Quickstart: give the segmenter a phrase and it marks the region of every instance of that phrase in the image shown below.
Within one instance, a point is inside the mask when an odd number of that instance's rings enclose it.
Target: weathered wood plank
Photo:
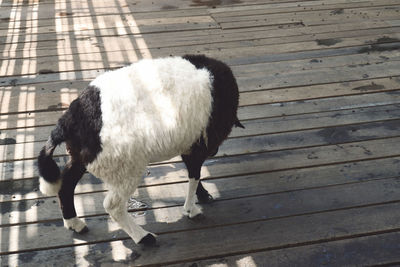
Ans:
[[[247,253],[235,256],[228,256],[207,260],[196,261],[174,265],[171,267],[182,267],[197,266],[201,267],[210,266],[232,266],[245,267],[268,266],[274,267],[287,266],[308,266],[313,265],[320,266],[324,265],[331,266],[356,266],[361,263],[364,265],[397,265],[400,261],[398,250],[398,241],[400,238],[400,232],[394,232],[362,237],[353,237],[345,240],[325,242],[313,245],[307,245],[290,248],[285,248],[254,253]],[[121,267],[125,264],[121,262]]]
[[[251,60],[253,63],[266,62],[283,61],[307,59],[311,60],[317,58],[359,53],[381,53],[381,51],[389,51],[396,50],[400,43],[391,43],[387,44],[381,44],[338,49],[313,50],[304,52],[287,52],[256,57],[249,55],[246,58],[244,54],[247,51],[254,54],[261,50],[263,47],[246,48],[246,51],[243,50],[239,58],[234,53],[237,49],[229,49],[224,52],[224,58],[220,58],[230,65],[241,64],[249,64]],[[391,62],[383,62],[382,64],[368,65],[351,65],[344,67],[333,67],[329,69],[324,69],[325,74],[322,75],[315,70],[298,70],[298,72],[305,72],[300,75],[305,76],[309,73],[317,75],[321,77],[314,79],[310,78],[307,84],[323,83],[356,80],[364,79],[368,77],[375,78],[387,77],[393,75],[399,75],[396,71],[398,60]],[[0,85],[7,86],[24,85],[54,81],[92,79],[105,71],[103,70],[96,70],[76,71],[35,75],[28,75],[23,77],[15,76],[0,78]],[[298,83],[289,84],[288,81],[292,75],[296,80],[300,79],[293,74],[283,74],[277,78],[274,72],[265,78],[278,80],[271,86],[265,86],[262,84],[272,84],[268,82],[259,83],[266,79],[252,79],[254,83],[249,83],[248,79],[238,79],[240,87],[244,84],[248,83],[255,88],[260,88],[260,84],[263,89],[286,86],[297,86],[302,85]],[[332,76],[336,75],[336,79],[332,78],[326,79],[326,72]],[[345,79],[338,80],[337,77],[343,77],[344,75]],[[352,75],[360,72],[364,73],[361,75]],[[382,74],[387,67],[386,75]],[[206,54],[213,54],[209,50]],[[256,51],[250,52],[251,48]],[[375,74],[369,72],[379,72]],[[336,72],[344,72],[339,74]]]
[[[229,139],[221,146],[219,156],[234,155],[240,153],[240,148],[246,153],[266,151],[275,151],[285,149],[289,149],[309,147],[331,144],[339,144],[357,141],[364,141],[376,138],[376,137],[383,138],[397,136],[400,125],[398,120],[373,123],[361,124],[346,126],[334,127],[323,129],[308,130],[299,132],[293,132],[258,136],[247,138],[241,138]],[[42,196],[37,191],[38,186],[36,179],[18,179],[14,180],[4,179],[0,184],[0,188],[4,188],[1,192],[0,201],[12,201],[26,199],[31,199]],[[79,193],[106,190],[100,182],[89,175],[87,175],[82,189],[76,189]],[[175,173],[178,169],[183,167],[182,165],[175,165]],[[158,170],[155,166],[150,168]],[[184,168],[181,172],[184,173]],[[92,185],[89,185],[91,180]]]
[[[29,264],[36,264],[58,262],[70,262],[71,258],[78,262],[111,262],[118,260],[138,266],[152,264],[161,264],[182,262],[211,257],[248,253],[257,250],[270,250],[307,244],[319,243],[372,235],[388,232],[396,232],[399,228],[399,215],[395,211],[399,209],[398,203],[342,210],[269,220],[262,220],[253,222],[188,231],[162,234],[158,238],[160,246],[156,248],[143,250],[132,244],[132,241],[115,241],[84,246],[77,246],[73,251],[69,248],[63,248],[46,251],[37,251],[29,256]],[[209,244],[216,245],[210,253]],[[118,254],[113,256],[112,250],[119,250]],[[248,238],[249,233],[253,233],[252,238]],[[3,260],[9,260],[7,256],[3,256]],[[243,245],[243,240],[246,240],[246,246]]]
[[[295,2],[298,0],[278,0],[274,1],[268,0],[242,0],[239,2],[233,1],[216,3],[210,2],[190,2],[183,0],[170,0],[162,2],[154,2],[131,0],[119,0],[115,2],[115,6],[128,6],[136,12],[155,12],[164,10],[175,9],[181,9],[183,10],[196,8],[213,7],[213,6],[217,8],[227,6],[227,7],[239,5],[242,6],[254,5],[258,5],[261,3],[278,3]],[[106,8],[110,5],[108,1],[97,1],[90,3],[90,7],[94,9],[101,8]],[[68,3],[78,9],[85,9],[89,7],[88,3],[76,0],[72,0]],[[48,5],[53,6],[56,4],[64,4],[65,2],[58,0],[56,1],[42,0],[39,5]],[[17,4],[9,0],[3,0],[3,6],[14,6]],[[27,4],[28,5],[37,5],[37,2]],[[175,8],[171,8],[172,5]]]
[[[221,189],[220,194],[224,194],[227,200],[214,203],[203,207],[204,215],[211,218],[200,225],[188,225],[179,213],[182,208],[185,196],[186,184],[175,185],[172,191],[173,197],[169,198],[171,189],[165,186],[159,191],[150,192],[154,188],[149,188],[148,195],[160,196],[154,200],[155,205],[149,204],[150,209],[144,217],[138,219],[138,223],[143,224],[153,232],[162,233],[166,232],[188,230],[219,225],[249,222],[261,219],[270,219],[289,216],[297,216],[303,214],[323,212],[331,210],[346,209],[356,206],[366,206],[399,200],[400,193],[392,189],[389,194],[387,188],[400,187],[400,182],[398,178],[384,180],[373,181],[347,185],[332,186],[327,188],[322,188],[294,191],[242,198],[241,194],[237,196],[226,194]],[[3,253],[13,252],[61,246],[70,246],[74,244],[84,244],[90,242],[96,242],[113,239],[118,226],[105,216],[101,215],[87,219],[91,231],[84,240],[71,240],[71,236],[65,234],[66,229],[53,226],[60,226],[59,221],[46,223],[38,225],[34,224],[3,227],[2,232],[3,240],[0,244]],[[11,232],[33,233],[29,238],[33,241],[19,244],[18,250],[7,249],[9,242],[7,238]],[[42,203],[37,205],[37,212],[50,209],[59,213],[57,205],[49,207]],[[86,199],[78,199],[80,203],[89,203],[91,198],[87,195]],[[46,235],[53,238],[47,238],[45,243],[38,237]],[[92,197],[94,204],[91,208],[97,207],[98,202],[103,203]],[[118,238],[127,238],[126,234],[118,233]],[[165,207],[172,207],[172,211],[164,211]],[[153,226],[161,223],[160,227]],[[155,209],[157,206],[164,209]],[[170,219],[173,213],[175,218]],[[301,203],[300,208],[296,203]]]
[[[292,17],[282,18],[282,15],[274,16],[271,15],[263,16],[262,15],[263,19],[259,19],[249,20],[234,22],[222,22],[218,24],[223,28],[221,29],[233,29],[246,27],[250,27],[254,26],[254,24],[262,26],[283,25],[290,25],[290,24],[311,26],[318,25],[324,25],[341,24],[342,22],[349,23],[354,23],[365,22],[369,21],[367,17],[363,16],[379,16],[380,12],[387,13],[380,10],[378,11],[369,13],[364,11],[362,14],[356,13],[349,15],[338,16],[333,17],[332,14],[329,17],[329,12],[320,12],[318,15],[316,14],[311,18],[300,16],[293,15]],[[387,20],[393,20],[398,19],[399,14],[395,11],[393,12],[388,12],[385,18]],[[381,16],[381,21],[385,21],[384,20]]]
[[[385,80],[376,80],[369,83],[365,83],[357,82],[353,83],[337,84],[330,91],[330,87],[320,86],[300,87],[293,91],[293,97],[297,96],[297,89],[299,90],[299,95],[303,94],[303,99],[297,100],[288,98],[291,93],[292,89],[284,89],[277,91],[262,91],[258,93],[254,92],[247,93],[249,98],[241,96],[240,102],[251,106],[240,106],[238,110],[239,119],[243,120],[264,118],[307,113],[313,113],[347,109],[395,104],[400,102],[400,98],[396,91],[391,91],[390,87]],[[5,143],[24,143],[41,141],[45,141],[57,120],[61,114],[60,112],[41,112],[37,113],[33,112],[26,114],[0,116],[2,120],[0,124],[0,138]],[[332,94],[345,92],[343,96],[323,98],[325,92],[328,96],[331,91]],[[362,93],[365,95],[350,95],[353,91]],[[374,93],[375,90],[379,92],[384,91],[384,93]],[[262,104],[265,103],[271,102],[273,104]],[[382,90],[381,86],[387,86]],[[313,99],[313,98],[321,97],[321,99]],[[42,121],[42,117],[47,118]]]
[[[351,66],[335,67],[323,69],[306,70],[288,73],[278,73],[278,75],[268,73],[262,78],[247,77],[249,78],[238,79],[238,83],[239,87],[244,84],[256,87],[261,85],[263,88],[268,87],[265,89],[274,88],[296,86],[302,86],[326,83],[345,82],[369,78],[380,78],[394,75],[398,75],[397,69],[400,68],[398,61],[393,61],[387,63],[359,66]]]
[[[262,41],[271,42],[267,39],[254,41],[252,46],[245,42],[234,42],[226,46],[219,44],[204,47],[204,45],[194,46],[186,46],[162,48],[145,48],[135,52],[125,53],[121,51],[102,52],[98,51],[91,53],[81,53],[77,55],[61,55],[57,57],[52,56],[27,59],[23,58],[17,59],[4,59],[0,71],[3,76],[13,76],[33,74],[48,72],[67,72],[72,71],[114,68],[122,67],[136,61],[143,56],[147,58],[161,57],[166,55],[200,54],[205,54],[212,57],[216,57],[227,60],[237,59],[238,55],[242,56],[252,57],[259,55],[274,55],[279,54],[318,50],[325,47],[336,48],[355,46],[360,46],[356,51],[360,53],[367,51],[369,47],[364,45],[365,43],[369,44],[379,43],[383,40],[390,40],[395,41],[398,36],[400,37],[400,33],[394,33],[389,36],[397,37],[392,39],[384,34],[380,36],[378,35],[337,39],[319,40],[291,43],[264,45]],[[399,47],[398,43],[392,42],[389,44],[390,50],[395,50]],[[16,67],[23,63],[28,64],[32,64],[33,68],[28,68]],[[13,69],[9,66],[15,66]],[[325,42],[329,42],[328,46]]]
[[[351,67],[364,66],[374,64],[379,64],[392,60],[399,59],[395,56],[390,58],[381,53],[373,56],[361,55],[330,57],[322,59],[302,60],[287,62],[262,63],[258,64],[234,66],[232,68],[237,79],[240,84],[239,91],[241,92],[240,99],[240,105],[249,105],[310,99],[315,98],[345,95],[353,95],[357,93],[391,91],[400,88],[400,82],[399,77],[382,78],[356,81],[352,81],[345,83],[341,83],[310,85],[283,89],[265,88],[267,84],[260,84],[257,86],[251,83],[244,83],[240,80],[250,77],[260,79],[266,75],[271,74],[275,74],[268,80],[270,83],[281,79],[278,74],[302,71],[320,70],[327,67],[339,66],[342,64],[346,64]],[[26,86],[5,87],[0,92],[0,96],[5,100],[0,113],[31,112],[54,110],[67,108],[72,100],[74,100],[83,89],[88,85],[89,81],[69,81],[51,82]],[[20,103],[25,98],[30,99],[25,105]],[[272,90],[261,91],[265,89],[274,89]]]
[[[305,148],[246,155],[233,157],[215,158],[206,162],[202,168],[202,176],[209,179],[212,178],[225,177],[250,174],[255,173],[278,171],[332,164],[345,163],[351,163],[356,161],[392,157],[398,157],[397,151],[399,151],[399,137],[376,140],[309,148]],[[11,224],[45,220],[50,218],[50,212],[54,218],[58,218],[59,214],[56,201],[52,198],[47,198],[37,202],[37,200],[26,200],[3,203],[1,206],[3,210],[2,216],[3,224]],[[143,179],[142,185],[163,185],[172,183],[181,182],[186,179],[186,171],[181,167],[183,163],[176,163],[149,167],[150,174]],[[104,192],[85,194],[76,196],[80,203],[93,203],[89,209],[81,205],[77,205],[77,212],[84,216],[91,216],[103,212],[102,203]],[[47,213],[37,213],[38,203]]]
[[[128,16],[133,15],[137,23],[152,19],[169,18],[173,19],[185,17],[205,16],[210,15],[206,8],[201,8],[181,10],[177,9],[173,10],[154,12],[138,13],[125,6],[115,5],[110,4],[102,8],[100,7],[95,9],[95,10],[72,8],[70,12],[62,11],[54,11],[54,7],[49,5],[40,5],[33,10],[34,7],[22,6],[20,13],[24,9],[31,13],[36,13],[36,18],[29,19],[25,16],[18,17],[14,16],[10,16],[11,8],[3,7],[0,11],[0,29],[8,29],[11,23],[16,23],[18,22],[23,25],[30,23],[38,22],[37,25],[38,28],[43,27],[54,26],[56,20],[61,23],[67,20],[79,22],[88,21],[88,22],[97,21],[96,17],[113,16],[118,16],[122,19]]]
[[[190,36],[184,39],[180,38],[178,34],[174,34],[172,40],[170,35],[163,38],[159,36],[151,36],[147,35],[143,39],[145,46],[136,47],[134,37],[114,36],[106,36],[99,38],[80,38],[74,41],[62,40],[58,42],[49,42],[48,45],[44,42],[37,46],[33,53],[31,47],[25,47],[5,45],[3,48],[5,52],[0,57],[7,60],[11,55],[14,59],[32,57],[37,58],[45,56],[54,56],[69,55],[72,53],[98,53],[105,50],[108,52],[128,50],[131,52],[135,50],[169,48],[181,46],[189,46],[194,51],[202,49],[201,45],[207,45],[207,49],[213,49],[223,47],[235,47],[246,44],[249,45],[261,45],[307,41],[355,37],[377,35],[376,39],[382,36],[389,40],[389,36],[385,36],[399,32],[399,27],[385,27],[387,28],[353,30],[340,32],[327,32],[308,34],[304,33],[300,35],[294,31],[293,34],[283,35],[281,30],[281,36],[277,36],[271,35],[271,31],[262,31],[238,33],[223,33],[213,34],[210,32],[202,38],[198,36]]]
[[[312,10],[307,10],[302,7],[297,7],[297,9],[294,13],[284,8],[284,12],[275,12],[278,10],[270,10],[266,12],[261,12],[265,10],[257,10],[258,14],[253,11],[251,14],[241,13],[239,15],[224,13],[220,17],[218,13],[213,13],[213,18],[219,23],[223,23],[254,22],[258,25],[262,21],[279,21],[280,18],[284,16],[290,17],[294,21],[302,21],[309,26],[308,22],[312,22],[319,21],[323,18],[327,21],[341,20],[346,23],[346,19],[349,19],[350,15],[355,20],[365,20],[377,17],[384,19],[385,18],[390,18],[399,13],[400,4],[390,1],[385,4],[380,2],[377,4],[381,6],[373,6],[369,3],[365,3],[367,6],[358,5],[358,3],[349,3],[355,7],[351,8],[348,6],[335,4],[336,8],[323,5],[317,7]]]
[[[389,6],[399,3],[394,0],[368,1],[359,0],[350,2],[346,1],[336,1],[333,4],[320,1],[306,1],[287,3],[264,3],[258,4],[227,7],[222,7],[207,9],[208,7],[192,9],[186,9],[182,10],[175,6],[170,6],[164,10],[148,12],[138,12],[133,8],[129,8],[129,5],[122,5],[109,3],[108,5],[103,7],[97,6],[95,10],[96,15],[107,15],[118,14],[122,16],[126,14],[133,14],[135,18],[139,19],[148,18],[157,18],[191,16],[206,15],[210,13],[219,16],[240,16],[273,13],[280,13],[299,12],[313,10],[320,10],[344,8],[356,8],[380,6]],[[37,16],[40,20],[42,25],[47,25],[46,20],[50,24],[54,17],[73,18],[84,16],[88,16],[94,13],[92,10],[79,8],[71,8],[71,12],[58,12],[54,14],[54,6],[39,4],[37,10],[38,14]],[[19,18],[10,17],[11,7],[3,5],[0,11],[0,28],[7,28],[9,20],[10,22],[29,20],[23,16]],[[32,10],[35,6],[24,5],[20,8]]]
[[[336,10],[354,8],[375,7],[379,6],[383,8],[389,6],[399,4],[394,0],[372,1],[368,0],[352,1],[342,0],[344,1],[335,0],[334,2],[314,1],[303,1],[283,3],[277,3],[242,6],[222,7],[215,9],[210,9],[207,11],[217,17],[236,17],[254,15],[265,14],[288,13],[294,12],[298,13],[307,11]]]
[[[364,110],[347,110],[339,112],[335,111],[333,112],[306,114],[273,118],[244,121],[242,122],[246,129],[237,128],[232,131],[231,137],[239,137],[261,135],[300,130],[325,127],[339,125],[346,125],[350,124],[391,119],[396,119],[400,117],[400,112],[397,106],[388,106],[371,108]],[[37,156],[44,145],[45,141],[23,143],[4,145],[0,145],[0,152],[3,156],[0,162],[29,159],[33,159]],[[234,154],[242,154],[246,151],[253,153],[263,149],[263,145],[260,148],[260,144],[254,144],[254,147],[238,146],[239,144],[232,145],[236,151]],[[54,153],[54,156],[66,156],[65,147],[58,147]],[[218,155],[231,155],[227,150],[221,149]],[[251,137],[241,143],[252,142],[253,137]],[[47,140],[48,132],[41,140]],[[265,143],[269,137],[265,137]],[[230,142],[241,142],[237,140]],[[387,125],[392,125],[389,121]]]
[[[371,93],[363,95],[357,95],[311,100],[304,100],[274,104],[254,105],[253,106],[239,107],[238,112],[240,120],[259,119],[269,117],[275,117],[301,114],[343,110],[344,109],[364,108],[375,106],[386,106],[400,103],[400,95],[396,94],[397,90],[383,93]],[[54,128],[54,124],[61,114],[60,112],[41,112],[28,114],[3,116],[4,120],[1,125],[6,128],[0,130],[0,138],[4,144],[9,143],[25,143],[42,141],[46,141],[50,132]],[[232,136],[245,136],[247,131],[235,133],[235,129]],[[40,125],[43,123],[50,126]],[[382,116],[381,120],[386,119]],[[271,129],[266,130],[270,133]],[[259,99],[263,99],[261,95]],[[392,119],[396,117],[391,116]],[[17,128],[13,128],[15,125]]]
[[[210,30],[183,31],[172,33],[166,33],[148,34],[137,36],[140,40],[143,40],[147,48],[157,48],[179,46],[207,45],[216,44],[223,42],[227,45],[235,41],[253,41],[259,39],[269,39],[264,41],[274,43],[290,42],[290,40],[306,41],[312,38],[316,39],[339,38],[367,35],[372,35],[375,31],[379,34],[390,33],[396,32],[396,27],[388,27],[388,25],[377,22],[373,25],[363,26],[349,23],[340,25],[341,30],[339,31],[336,26],[325,25],[321,26],[288,28],[280,29],[277,27],[258,27],[254,29],[248,28],[221,31],[216,29]],[[71,53],[71,50],[75,52],[83,51],[88,52],[90,51],[97,52],[101,49],[105,49],[110,52],[125,49],[133,50],[141,47],[135,47],[136,38],[134,35],[112,35],[110,36],[97,34],[93,37],[77,38],[73,40],[68,39],[61,39],[57,41],[52,34],[48,34],[49,40],[42,39],[45,35],[40,35],[40,39],[33,44],[35,48],[35,56],[55,55],[59,55]],[[5,51],[1,57],[6,58],[10,56],[16,58],[20,58],[25,50],[25,57],[33,54],[27,51],[32,51],[32,45],[27,46],[4,44],[0,44],[0,49]],[[118,46],[108,45],[109,44],[118,44]],[[52,52],[50,48],[58,51]]]
[[[76,36],[92,33],[95,31],[99,31],[105,35],[127,32],[132,33],[144,33],[164,31],[180,31],[189,29],[194,30],[199,28],[204,29],[219,28],[212,17],[208,15],[184,17],[179,17],[175,18],[171,17],[167,18],[143,19],[136,19],[130,14],[126,14],[123,16],[119,15],[97,15],[94,17],[90,15],[86,17],[82,16],[77,18],[67,19],[60,18],[55,21],[53,19],[49,21],[49,25],[43,24],[43,20],[38,20],[37,27],[24,28],[19,30],[15,29],[0,29],[0,35],[10,37],[8,36],[19,35],[22,33],[29,35],[40,34],[56,34],[59,36],[68,36],[72,34]]]
[[[390,91],[382,93],[370,93],[362,95],[358,95],[339,97],[310,100],[293,101],[282,103],[278,103],[283,100],[277,99],[277,103],[273,104],[251,103],[256,105],[239,107],[238,111],[239,119],[243,120],[270,117],[274,117],[286,115],[293,115],[303,113],[309,113],[330,111],[346,109],[386,105],[398,103],[398,96],[397,91]],[[8,137],[16,139],[17,144],[23,141],[28,142],[47,139],[48,128],[40,128],[46,126],[53,126],[62,114],[62,111],[51,111],[47,112],[33,112],[18,114],[0,115],[0,131],[3,131]],[[339,91],[341,87],[345,88],[350,85],[351,89],[359,87],[351,83],[340,83],[333,86]],[[360,87],[368,89],[375,86],[371,83],[371,87],[367,84]],[[35,139],[32,133],[37,133],[39,138]],[[6,134],[9,130],[14,131],[14,134]],[[51,110],[55,110],[59,109],[54,105]],[[18,133],[22,134],[20,138],[15,137]],[[254,97],[256,96],[253,92],[248,93]],[[266,98],[260,95],[260,100]],[[3,138],[7,138],[5,135]]]

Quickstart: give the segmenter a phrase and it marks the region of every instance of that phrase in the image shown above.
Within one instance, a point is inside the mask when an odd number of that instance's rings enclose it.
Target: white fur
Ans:
[[[67,219],[63,219],[64,221],[64,227],[68,229],[74,230],[74,231],[79,233],[80,232],[86,227],[86,223],[82,220],[77,217],[73,217],[75,218]]]
[[[151,162],[165,160],[188,151],[193,143],[197,141],[205,132],[211,112],[212,100],[211,90],[212,76],[206,69],[198,69],[188,61],[179,57],[148,60],[143,60],[121,69],[105,73],[90,83],[100,89],[102,119],[103,123],[100,135],[102,150],[94,161],[87,166],[87,170],[103,180],[109,186],[110,190],[104,202],[104,206],[107,211],[137,243],[148,233],[135,223],[132,218],[127,212],[125,206],[130,194],[134,192],[147,165]],[[201,212],[194,204],[194,196],[193,189],[189,185],[190,197],[187,205],[191,218]]]
[[[103,204],[106,210],[110,215],[120,226],[133,240],[134,242],[139,243],[149,232],[146,231],[140,226],[135,223],[132,216],[127,212],[126,205],[126,199],[129,197],[126,192],[115,192],[110,190],[107,195],[105,199]]]
[[[56,196],[60,190],[61,189],[62,181],[61,179],[58,180],[54,183],[50,183],[46,181],[43,177],[39,177],[39,188],[41,192],[45,195],[50,196]]]
[[[165,160],[188,151],[190,147],[202,134],[207,126],[212,106],[211,85],[212,77],[206,69],[197,70],[190,62],[179,57],[150,60],[143,60],[124,68],[103,74],[90,83],[100,88],[101,105],[103,125],[100,134],[102,145],[102,151],[92,163],[88,165],[88,170],[98,177],[115,185],[126,186],[125,184],[137,169],[143,169],[150,162]],[[120,176],[125,180],[123,184],[118,183],[115,176]]]
[[[201,209],[195,204],[196,197],[196,190],[200,180],[196,180],[192,178],[190,180],[189,178],[188,189],[187,194],[184,206],[184,214],[188,216],[189,218],[193,218],[202,213]]]

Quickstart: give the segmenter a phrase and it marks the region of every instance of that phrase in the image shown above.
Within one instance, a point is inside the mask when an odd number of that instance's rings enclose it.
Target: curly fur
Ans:
[[[105,73],[93,80],[77,99],[72,102],[68,110],[59,120],[46,145],[41,151],[38,159],[41,189],[43,193],[58,193],[66,227],[85,233],[87,229],[83,221],[77,218],[73,197],[75,187],[86,169],[104,181],[110,189],[103,203],[106,210],[132,238],[138,244],[153,244],[156,237],[136,224],[126,211],[126,202],[139,184],[144,171],[148,163],[168,159],[177,155],[181,155],[189,173],[189,186],[183,212],[192,218],[201,213],[201,209],[194,204],[196,194],[199,201],[207,202],[213,200],[199,180],[201,167],[206,158],[217,153],[219,145],[226,139],[234,125],[242,127],[236,115],[239,95],[236,81],[229,67],[220,61],[197,55],[187,55],[183,57],[174,57],[150,60],[143,60],[126,67]],[[55,147],[65,141],[71,158],[61,173],[52,157]]]

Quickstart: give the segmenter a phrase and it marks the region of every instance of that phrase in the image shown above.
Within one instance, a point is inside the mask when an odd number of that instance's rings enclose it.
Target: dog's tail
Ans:
[[[53,195],[57,195],[61,187],[61,183],[60,170],[53,158],[53,153],[56,147],[60,144],[65,141],[64,133],[60,125],[58,123],[56,127],[52,132],[46,144],[40,152],[38,159],[38,167],[40,176],[39,180],[40,184],[40,190],[43,194],[52,196]]]

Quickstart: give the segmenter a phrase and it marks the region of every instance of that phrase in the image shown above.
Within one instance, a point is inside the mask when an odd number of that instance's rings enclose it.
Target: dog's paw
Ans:
[[[200,207],[194,204],[190,209],[186,208],[183,209],[183,213],[184,215],[189,217],[190,218],[194,218],[202,214],[202,211]]]
[[[89,231],[89,230],[85,222],[77,217],[73,217],[75,218],[68,219],[64,219],[64,224],[65,228],[72,230],[77,233],[82,234],[83,234]]]

